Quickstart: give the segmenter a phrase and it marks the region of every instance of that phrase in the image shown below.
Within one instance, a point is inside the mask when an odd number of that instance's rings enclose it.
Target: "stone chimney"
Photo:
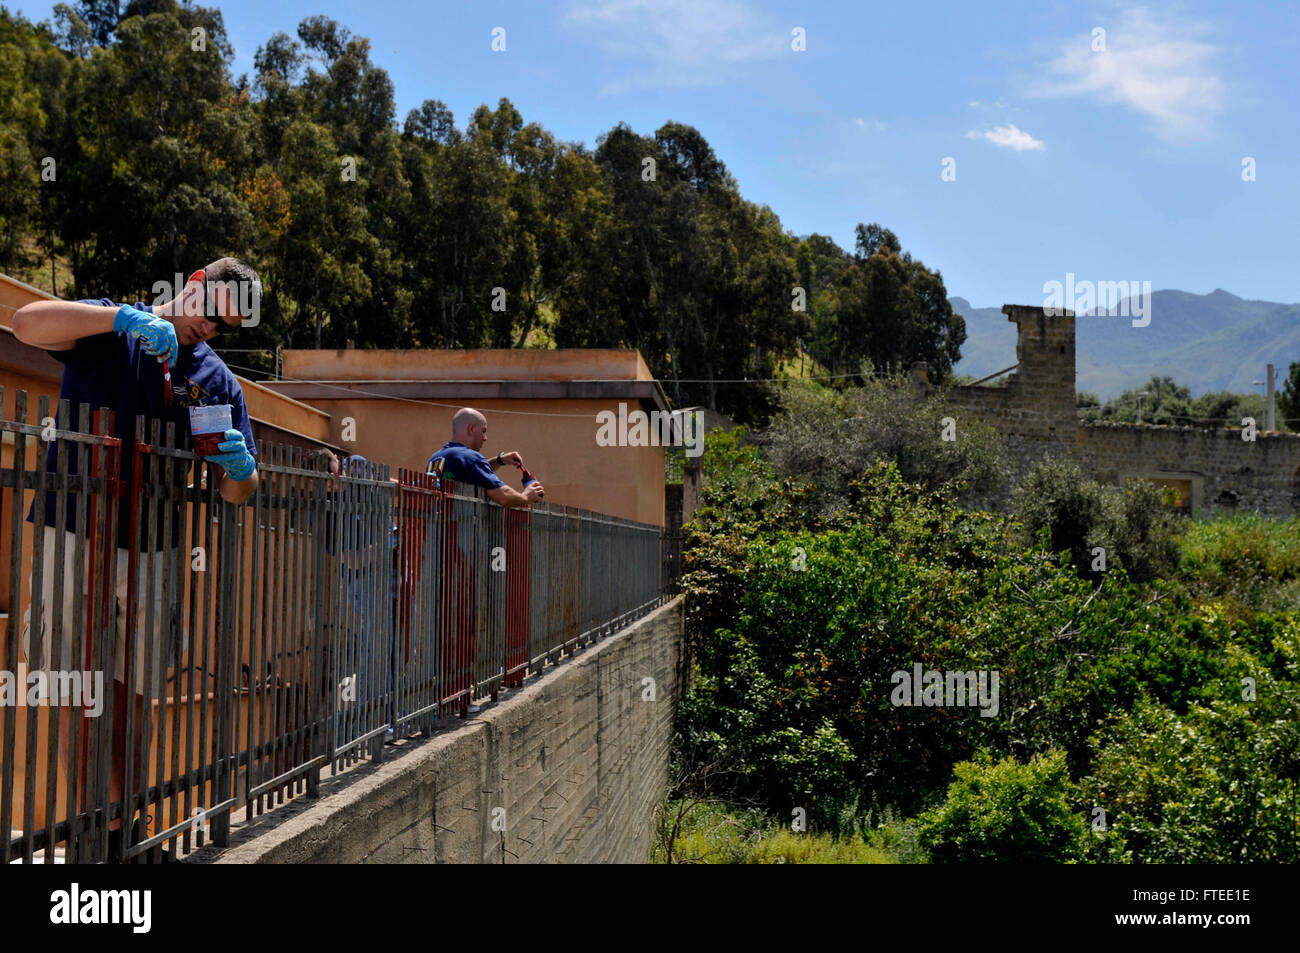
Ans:
[[[1038,426],[1057,439],[1071,440],[1076,424],[1075,395],[1076,360],[1075,349],[1075,313],[1068,309],[1047,309],[1043,307],[1006,304],[1002,310],[1018,328],[1016,354],[1019,365],[1016,376],[1020,397],[1025,407],[1034,409],[1033,416],[1040,418]]]

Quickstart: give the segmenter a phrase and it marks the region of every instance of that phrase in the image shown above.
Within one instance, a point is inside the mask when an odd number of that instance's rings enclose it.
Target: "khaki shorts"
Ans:
[[[160,553],[155,556],[152,586],[147,578],[147,556],[137,553],[136,620],[133,661],[135,694],[156,698],[159,666],[163,658],[163,646],[167,644],[166,663],[170,668],[183,656],[188,645],[188,633],[179,625],[179,641],[168,637],[161,558],[166,554]],[[55,569],[55,547],[58,531],[52,526],[44,528],[42,594],[24,613],[21,638],[22,650],[30,668],[50,671],[53,640]],[[64,532],[65,545],[60,668],[64,671],[81,671],[85,666],[84,657],[73,662],[72,651],[77,639],[75,606],[77,592],[84,589],[90,555],[86,553],[81,572],[77,571],[75,555],[75,533]],[[128,550],[118,548],[117,556],[114,615],[116,638],[114,680],[123,683],[126,645]],[[153,607],[153,630],[148,642],[152,650],[151,685],[145,686],[145,651],[142,645],[151,600]],[[41,608],[41,637],[37,645],[32,645],[31,621],[32,610],[38,603]],[[173,583],[174,598],[181,598],[180,587]],[[83,611],[89,611],[89,600],[83,597]]]

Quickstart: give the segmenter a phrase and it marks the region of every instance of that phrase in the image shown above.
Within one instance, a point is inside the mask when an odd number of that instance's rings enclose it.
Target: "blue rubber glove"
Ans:
[[[144,350],[161,361],[165,359],[175,363],[178,355],[178,343],[173,325],[169,321],[127,305],[122,305],[115,316],[113,327],[114,332],[134,335],[141,338]]]
[[[225,431],[223,443],[218,444],[219,453],[207,456],[204,460],[221,465],[230,477],[238,483],[250,478],[256,468],[255,460],[248,450],[243,433],[233,428]]]

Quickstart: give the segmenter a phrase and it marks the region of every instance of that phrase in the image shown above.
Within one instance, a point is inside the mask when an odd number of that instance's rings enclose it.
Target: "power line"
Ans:
[[[876,380],[884,379],[884,375],[873,369],[868,372],[769,378],[676,378],[667,380],[659,379],[659,384],[786,384],[801,381],[825,381],[864,377]],[[331,384],[317,380],[292,378],[279,374],[273,380],[297,383],[309,383],[355,395],[427,405],[460,409],[462,405],[414,398],[398,397],[357,388]],[[493,413],[543,417],[588,418],[592,415],[514,411],[497,409]],[[274,347],[258,348],[213,348],[214,353],[274,353]],[[1192,421],[1225,423],[1238,418],[1219,418],[1164,414],[1168,418]],[[575,379],[574,383],[628,383],[628,378],[593,379]],[[268,373],[263,369],[226,362],[229,368],[260,374]],[[1279,418],[1284,423],[1300,422],[1300,418]],[[18,308],[0,303],[0,307],[13,311]],[[1117,401],[1109,401],[1101,406],[1114,405]]]
[[[459,409],[467,405],[463,403],[454,404],[430,400],[395,396],[367,390],[353,386],[345,386],[321,381],[281,376],[275,380],[296,383],[306,383],[338,391],[349,395],[404,402],[421,405]],[[508,414],[522,416],[594,419],[594,414],[575,414],[520,411],[493,409],[491,414]],[[233,369],[265,373],[259,369],[228,363],[227,366]]]

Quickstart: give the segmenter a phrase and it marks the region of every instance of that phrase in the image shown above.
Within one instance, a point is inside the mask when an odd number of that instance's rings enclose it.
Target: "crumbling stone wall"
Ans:
[[[1193,513],[1215,508],[1253,510],[1276,518],[1300,512],[1300,435],[1275,433],[1257,434],[1253,441],[1243,441],[1241,430],[1140,426],[1129,424],[1088,423],[1080,421],[1075,451],[1083,466],[1099,480],[1121,485],[1131,477],[1185,479],[1191,484]]]
[[[1130,478],[1172,480],[1190,488],[1193,512],[1238,507],[1281,518],[1300,511],[1300,434],[1258,433],[1253,441],[1242,441],[1240,430],[1088,422],[1078,419],[1075,404],[1075,316],[1070,310],[1057,317],[1036,306],[1005,305],[1003,311],[1018,327],[1017,367],[1002,386],[958,386],[949,390],[949,402],[960,425],[964,417],[983,421],[1002,434],[1017,471],[1013,483],[1038,460],[1050,453],[1071,453],[1097,480],[1122,486]],[[922,370],[915,375],[919,387],[930,387]],[[989,497],[994,504],[1005,499],[1004,493]]]

